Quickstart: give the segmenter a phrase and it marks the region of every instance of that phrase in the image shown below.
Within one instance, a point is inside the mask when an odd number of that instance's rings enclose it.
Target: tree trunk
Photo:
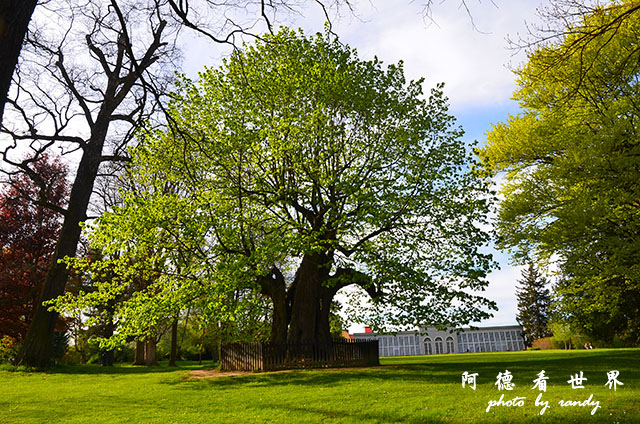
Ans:
[[[295,291],[292,305],[288,336],[288,342],[293,344],[306,343],[313,343],[318,341],[318,331],[325,327],[321,324],[321,301],[322,283],[327,281],[331,262],[327,254],[305,254],[294,278]]]
[[[29,22],[37,4],[37,0],[5,0],[0,7],[0,123],[2,123],[2,118],[7,96],[11,82],[13,73],[17,63]]]
[[[178,318],[176,317],[172,324],[171,331],[171,346],[170,351],[169,366],[176,367],[177,349],[178,327]]]
[[[87,360],[86,356],[86,352],[85,349],[78,349],[76,346],[76,351],[80,354],[81,360],[81,364],[85,365]]]
[[[105,326],[105,330],[104,335],[105,338],[109,338],[113,335],[115,326],[113,322],[113,318],[110,316],[108,321]],[[113,349],[110,349],[105,352],[106,359],[104,365],[109,366],[113,366],[115,361],[115,353]]]
[[[272,325],[270,337],[270,342],[279,344],[283,344],[287,342],[287,331],[289,323],[289,315],[288,306],[286,300],[286,292],[283,290],[277,293],[271,298],[273,303],[273,310]]]
[[[136,341],[135,356],[134,361],[131,365],[145,365],[145,343],[140,341]]]
[[[261,277],[259,281],[262,291],[262,293],[270,297],[273,307],[273,312],[270,339],[271,343],[284,344],[287,340],[287,329],[289,322],[289,314],[287,302],[287,295],[284,277],[278,268],[274,266],[268,276]]]
[[[51,267],[47,275],[36,311],[18,357],[18,363],[22,365],[37,366],[47,366],[51,364],[53,357],[52,347],[54,329],[59,316],[57,312],[51,312],[41,303],[55,298],[63,294],[67,283],[68,272],[65,264],[57,262],[67,256],[75,256],[81,233],[80,223],[86,220],[86,213],[100,163],[102,149],[107,132],[108,121],[102,125],[96,124],[91,142],[87,144],[76,174],[63,224],[56,247]]]
[[[322,293],[320,301],[320,305],[319,318],[317,322],[316,333],[316,341],[320,343],[327,344],[332,342],[332,338],[329,321],[331,303],[337,291],[333,288],[322,287]]]
[[[145,364],[148,366],[157,366],[158,364],[156,352],[156,342],[153,340],[149,340],[145,345]]]

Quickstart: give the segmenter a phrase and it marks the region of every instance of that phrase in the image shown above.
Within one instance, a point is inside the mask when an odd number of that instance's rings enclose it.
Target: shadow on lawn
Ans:
[[[479,373],[479,382],[494,382],[498,373],[507,369],[514,370],[514,381],[529,384],[540,370],[545,369],[549,384],[565,385],[571,375],[583,371],[591,384],[603,385],[607,382],[606,372],[615,369],[620,371],[620,379],[629,387],[637,387],[640,383],[640,349],[599,349],[591,351],[529,352],[521,355],[516,353],[504,354],[499,353],[410,357],[384,358],[382,366],[365,368],[336,368],[320,370],[294,370],[286,372],[258,372],[239,376],[210,378],[199,380],[187,379],[169,382],[164,384],[183,384],[188,381],[188,387],[193,389],[228,388],[249,384],[253,386],[295,385],[312,386],[330,386],[362,380],[397,381],[418,381],[433,384],[459,384],[462,372]],[[211,364],[198,365],[192,362],[179,362],[176,368],[163,364],[155,367],[135,366],[121,364],[111,367],[103,367],[99,365],[60,365],[42,371],[49,374],[110,375],[158,374],[211,368]]]
[[[479,416],[475,416],[472,420],[458,419],[452,419],[448,417],[439,417],[417,416],[413,413],[409,414],[392,413],[388,411],[376,413],[372,411],[367,412],[357,411],[351,411],[347,408],[339,411],[306,406],[277,405],[270,405],[271,408],[285,411],[292,416],[296,416],[304,414],[316,414],[318,422],[331,422],[336,419],[339,422],[358,422],[395,423],[418,424],[438,424],[456,422],[466,422],[500,424],[513,424],[513,417]],[[518,423],[525,424],[534,423],[538,424],[542,421],[546,424],[565,424],[568,422],[566,417],[557,417],[545,416],[543,421],[537,414],[532,416],[519,418]],[[586,419],[590,422],[594,422],[594,420]]]
[[[61,364],[54,367],[41,370],[43,372],[49,374],[67,374],[90,375],[122,375],[145,374],[168,373],[178,371],[188,371],[206,368],[211,368],[211,364],[204,364],[200,365],[189,362],[182,363],[178,362],[178,367],[170,367],[166,364],[162,364],[158,366],[134,366],[127,364],[117,364],[113,366],[103,366],[96,364],[74,365],[69,365]]]
[[[368,412],[358,411],[351,411],[348,407],[338,411],[314,407],[285,405],[270,405],[271,408],[285,411],[291,416],[296,416],[312,414],[318,417],[318,422],[328,420],[335,420],[352,422],[357,421],[387,423],[414,423],[437,424],[451,422],[443,418],[427,417],[417,417],[412,414],[406,414],[392,413],[388,411],[376,413],[372,411]]]
[[[452,355],[429,358],[421,357],[421,363],[402,363],[402,358],[394,358],[391,364],[378,367],[313,370],[295,370],[287,372],[263,372],[230,377],[220,377],[198,380],[190,379],[166,384],[184,384],[193,390],[207,390],[213,388],[231,388],[248,385],[255,386],[323,386],[328,387],[340,384],[350,384],[359,380],[387,382],[394,381],[398,383],[416,381],[432,384],[459,384],[464,371],[479,374],[478,383],[494,383],[498,373],[507,369],[513,371],[515,384],[529,384],[541,370],[545,370],[550,385],[567,385],[567,381],[572,375],[583,371],[588,380],[588,384],[603,385],[607,382],[607,372],[615,369],[621,373],[619,379],[630,387],[637,387],[640,382],[640,350],[621,349],[584,352],[565,352],[554,355],[541,355],[537,357],[536,353],[521,356],[517,354],[476,354],[462,356]]]

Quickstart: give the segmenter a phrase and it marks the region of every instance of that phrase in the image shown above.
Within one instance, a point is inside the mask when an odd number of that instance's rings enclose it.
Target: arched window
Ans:
[[[452,337],[450,335],[446,340],[447,353],[454,353],[455,351],[454,345],[454,341]]]
[[[436,354],[440,354],[444,353],[442,339],[439,337],[438,336],[435,340],[435,352]]]
[[[433,353],[431,339],[427,337],[424,341],[425,353],[427,355],[432,355]]]

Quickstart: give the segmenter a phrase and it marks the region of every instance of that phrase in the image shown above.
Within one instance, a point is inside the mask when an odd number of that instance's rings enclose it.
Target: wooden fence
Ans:
[[[230,343],[221,345],[221,370],[226,371],[233,371],[276,370],[300,368],[338,367],[355,366],[368,366],[379,365],[378,341],[354,341],[341,340],[328,343],[302,344],[241,343]]]

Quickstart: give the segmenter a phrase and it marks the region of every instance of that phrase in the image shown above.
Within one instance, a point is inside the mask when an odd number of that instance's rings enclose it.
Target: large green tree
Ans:
[[[62,0],[47,1],[45,7],[37,6],[35,1],[0,1],[0,112],[6,106],[0,132],[4,142],[0,150],[3,161],[2,171],[23,173],[37,182],[42,177],[28,171],[29,163],[20,159],[21,152],[27,149],[34,158],[51,151],[76,152],[77,166],[72,173],[71,188],[53,260],[42,290],[41,299],[47,301],[64,293],[68,278],[66,268],[58,261],[66,256],[75,256],[80,238],[80,224],[91,216],[95,183],[127,160],[127,146],[134,141],[133,135],[143,122],[164,122],[163,110],[177,64],[176,44],[179,29],[186,26],[217,43],[233,45],[236,37],[271,28],[277,12],[296,11],[304,2],[285,0],[274,2],[248,2],[240,0],[175,1],[171,0],[89,0],[81,2]],[[51,363],[54,328],[58,315],[38,305],[20,352],[19,363],[42,367]],[[32,12],[34,26],[25,38],[25,32]],[[12,76],[14,89],[7,94]],[[207,19],[211,16],[224,16],[224,19]],[[14,69],[20,51],[20,62]]]
[[[517,261],[524,261],[530,254],[540,261],[557,261],[563,276],[556,288],[556,297],[566,316],[588,335],[607,341],[616,335],[632,343],[639,341],[640,315],[640,184],[640,145],[638,141],[640,56],[637,44],[640,34],[640,17],[626,12],[628,7],[598,8],[573,27],[559,41],[540,46],[529,55],[528,63],[516,71],[519,87],[514,96],[521,106],[520,114],[494,126],[480,154],[488,168],[494,171],[505,171],[504,200],[500,206],[497,228],[502,247],[511,249]],[[614,28],[599,35],[592,33],[592,28]]]
[[[330,340],[329,317],[332,300],[341,287],[358,285],[378,304],[388,308],[391,324],[419,325],[428,322],[463,324],[486,317],[493,303],[476,294],[486,286],[485,274],[493,265],[490,256],[478,251],[489,238],[479,227],[485,223],[490,196],[486,180],[471,170],[470,150],[464,144],[439,86],[425,99],[421,81],[406,82],[401,64],[384,67],[378,59],[367,61],[326,33],[309,38],[286,29],[235,52],[220,68],[204,70],[197,84],[184,78],[170,105],[171,131],[149,131],[134,152],[133,174],[150,189],[126,196],[128,202],[100,221],[111,222],[103,231],[98,224],[93,239],[120,246],[118,221],[133,225],[147,222],[128,234],[140,238],[161,226],[198,258],[188,266],[190,275],[199,275],[214,290],[241,289],[270,298],[272,306],[272,341],[311,342]],[[128,219],[133,214],[143,214],[153,219]],[[170,183],[171,193],[159,189]]]

